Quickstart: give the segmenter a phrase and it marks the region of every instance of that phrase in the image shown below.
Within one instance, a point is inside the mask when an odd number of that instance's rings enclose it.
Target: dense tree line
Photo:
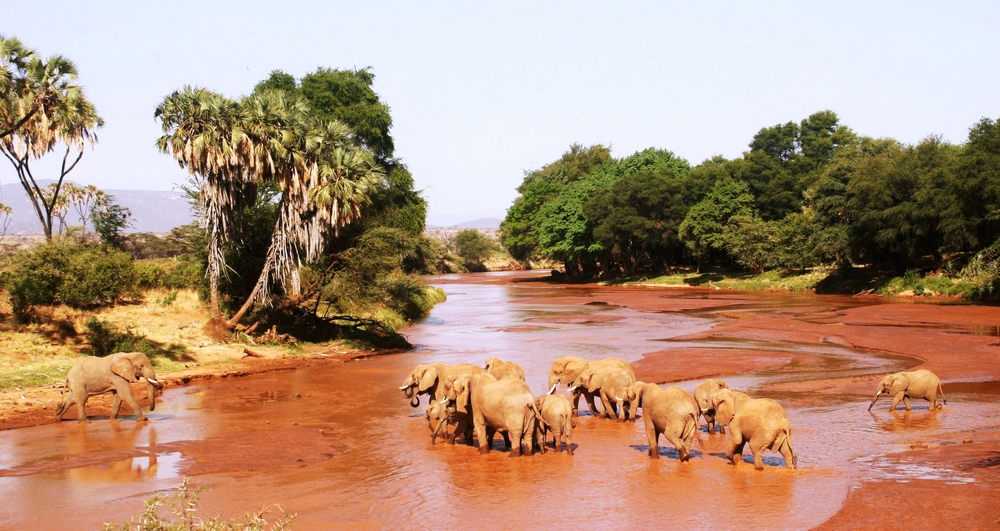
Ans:
[[[985,118],[971,127],[966,143],[954,146],[933,135],[915,145],[857,135],[827,109],[795,122],[762,128],[739,158],[713,157],[694,167],[671,152],[651,148],[621,159],[613,159],[605,146],[574,146],[558,160],[527,173],[501,227],[502,243],[516,259],[544,258],[562,261],[570,274],[630,275],[642,272],[668,272],[676,266],[738,265],[756,273],[775,268],[799,270],[821,265],[844,267],[867,265],[886,270],[938,269],[982,250],[1000,238],[1000,121]]]

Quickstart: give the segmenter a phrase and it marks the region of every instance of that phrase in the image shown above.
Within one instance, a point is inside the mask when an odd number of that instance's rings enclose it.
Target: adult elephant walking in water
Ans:
[[[155,387],[160,383],[156,380],[152,364],[146,354],[135,353],[117,353],[102,357],[89,357],[79,360],[67,373],[66,388],[55,412],[56,419],[60,421],[71,405],[76,402],[79,421],[86,421],[85,405],[90,396],[110,392],[114,393],[110,418],[117,419],[123,399],[135,413],[137,422],[146,420],[139,405],[131,390],[131,383],[146,378],[150,411],[155,410]]]
[[[471,406],[474,429],[479,442],[480,453],[489,453],[493,434],[497,431],[509,434],[511,446],[510,457],[516,457],[522,454],[522,442],[526,443],[524,455],[533,455],[534,435],[539,415],[535,403],[535,398],[526,383],[516,378],[506,378],[498,381],[490,375],[485,373],[458,377],[451,386],[447,398],[455,401],[457,410],[464,410],[467,406]]]

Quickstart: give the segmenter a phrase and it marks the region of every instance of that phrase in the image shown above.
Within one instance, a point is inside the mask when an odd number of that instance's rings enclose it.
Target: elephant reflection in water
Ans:
[[[908,411],[895,411],[891,412],[887,415],[870,412],[879,429],[892,432],[915,429],[922,430],[935,430],[939,428],[939,420],[935,410],[914,412]]]
[[[158,476],[158,465],[156,443],[156,430],[150,426],[148,435],[149,441],[147,455],[149,463],[143,463],[147,457],[131,457],[94,466],[74,468],[68,471],[68,476],[71,480],[87,483],[128,483],[140,481]],[[123,428],[115,423],[111,423],[111,427],[113,447],[117,449],[136,448],[135,444],[139,434],[145,427],[140,425],[130,429]],[[83,451],[74,453],[86,453],[89,447],[93,452],[93,434],[80,429],[79,437],[71,438],[70,449],[77,447]]]

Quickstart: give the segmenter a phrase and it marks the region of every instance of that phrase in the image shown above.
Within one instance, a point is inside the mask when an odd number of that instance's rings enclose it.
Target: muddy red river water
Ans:
[[[273,503],[296,515],[296,528],[450,528],[725,529],[894,528],[875,513],[888,511],[913,527],[989,528],[998,525],[1000,402],[1000,309],[986,306],[923,304],[866,298],[692,290],[564,286],[511,280],[531,277],[523,273],[434,278],[449,296],[428,318],[404,331],[416,348],[410,353],[369,358],[344,364],[308,362],[296,370],[205,382],[166,391],[148,424],[100,419],[86,423],[66,422],[0,432],[0,527],[7,529],[98,529],[103,522],[119,523],[142,512],[144,499],[176,487],[185,476],[202,488],[200,513],[235,517]],[[642,421],[621,424],[582,413],[572,437],[577,451],[511,458],[499,448],[485,456],[464,445],[431,444],[422,406],[412,409],[397,388],[416,363],[483,363],[489,355],[520,363],[533,392],[543,394],[552,359],[566,354],[595,359],[618,357],[633,363],[639,380],[676,383],[691,391],[703,377],[721,377],[733,388],[782,402],[792,423],[799,469],[787,470],[779,453],[765,453],[765,471],[730,464],[723,454],[727,436],[701,431],[690,462],[679,463],[676,451],[661,437],[662,460],[650,460]],[[866,412],[880,375],[919,366],[940,373],[949,405],[941,411],[929,411],[926,401],[914,401],[914,411],[888,412],[888,399]]]

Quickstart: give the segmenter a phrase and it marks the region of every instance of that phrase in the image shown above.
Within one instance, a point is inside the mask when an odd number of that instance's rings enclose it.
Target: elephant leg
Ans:
[[[76,405],[77,403],[78,417],[78,421],[83,422],[87,421],[85,410],[86,403],[89,397],[86,393],[84,393],[77,396]]]
[[[488,434],[489,429],[486,425],[484,420],[477,418],[474,420],[475,428],[475,433],[479,441],[479,445],[478,447],[481,454],[485,454],[489,453],[491,444],[492,434]]]
[[[648,453],[650,458],[655,459],[659,459],[658,444],[659,431],[654,426],[651,420],[647,418],[646,426],[646,430],[649,447]]]
[[[611,419],[615,418],[616,414],[614,407],[604,392],[601,389],[600,395],[603,411],[602,417],[605,418]]]
[[[900,402],[905,398],[905,392],[900,392],[895,395],[892,402],[890,407],[890,411],[894,411],[897,407]]]
[[[522,432],[519,430],[509,430],[508,432],[512,444],[510,452],[509,457],[520,457],[522,450]]]
[[[751,440],[751,451],[753,456],[754,464],[755,469],[759,471],[763,470],[763,466],[762,455],[764,448],[764,446],[755,443]]]
[[[672,436],[666,436],[666,438],[675,448],[679,454],[679,462],[686,462],[690,457],[688,449],[685,446],[682,439],[678,437]]]
[[[122,401],[118,393],[113,391],[112,393],[113,397],[110,416],[111,421],[117,419]]]
[[[512,447],[512,442],[510,436],[507,431],[503,431],[501,432],[500,432],[502,437],[503,437],[505,445],[504,449],[509,451]]]
[[[594,400],[595,397],[594,394],[589,393],[585,393],[585,398],[587,402],[591,412],[594,416],[598,416],[599,413]]]
[[[787,435],[785,439],[779,448],[779,452],[785,460],[787,468],[794,469],[796,468],[796,459],[793,451],[792,451]]]
[[[903,401],[904,405],[906,411],[912,411],[910,401],[908,396],[904,395]]]
[[[710,435],[715,433],[715,422],[714,417],[710,419],[706,414],[705,418],[707,425],[707,431]]]
[[[564,428],[563,439],[564,437],[568,455],[574,455],[573,446],[571,435],[568,430]]]
[[[146,419],[142,412],[141,408],[137,401],[132,394],[128,383],[124,383],[124,386],[116,386],[118,393],[121,397],[134,411],[136,415],[136,421],[138,422],[145,421]]]
[[[493,445],[494,437],[495,439],[496,430],[488,426],[485,428],[486,432],[486,443],[488,448],[492,449]]]
[[[739,461],[742,461],[742,454],[746,441],[743,439],[742,434],[739,429],[730,425],[731,437],[727,454],[734,466],[739,466]]]

